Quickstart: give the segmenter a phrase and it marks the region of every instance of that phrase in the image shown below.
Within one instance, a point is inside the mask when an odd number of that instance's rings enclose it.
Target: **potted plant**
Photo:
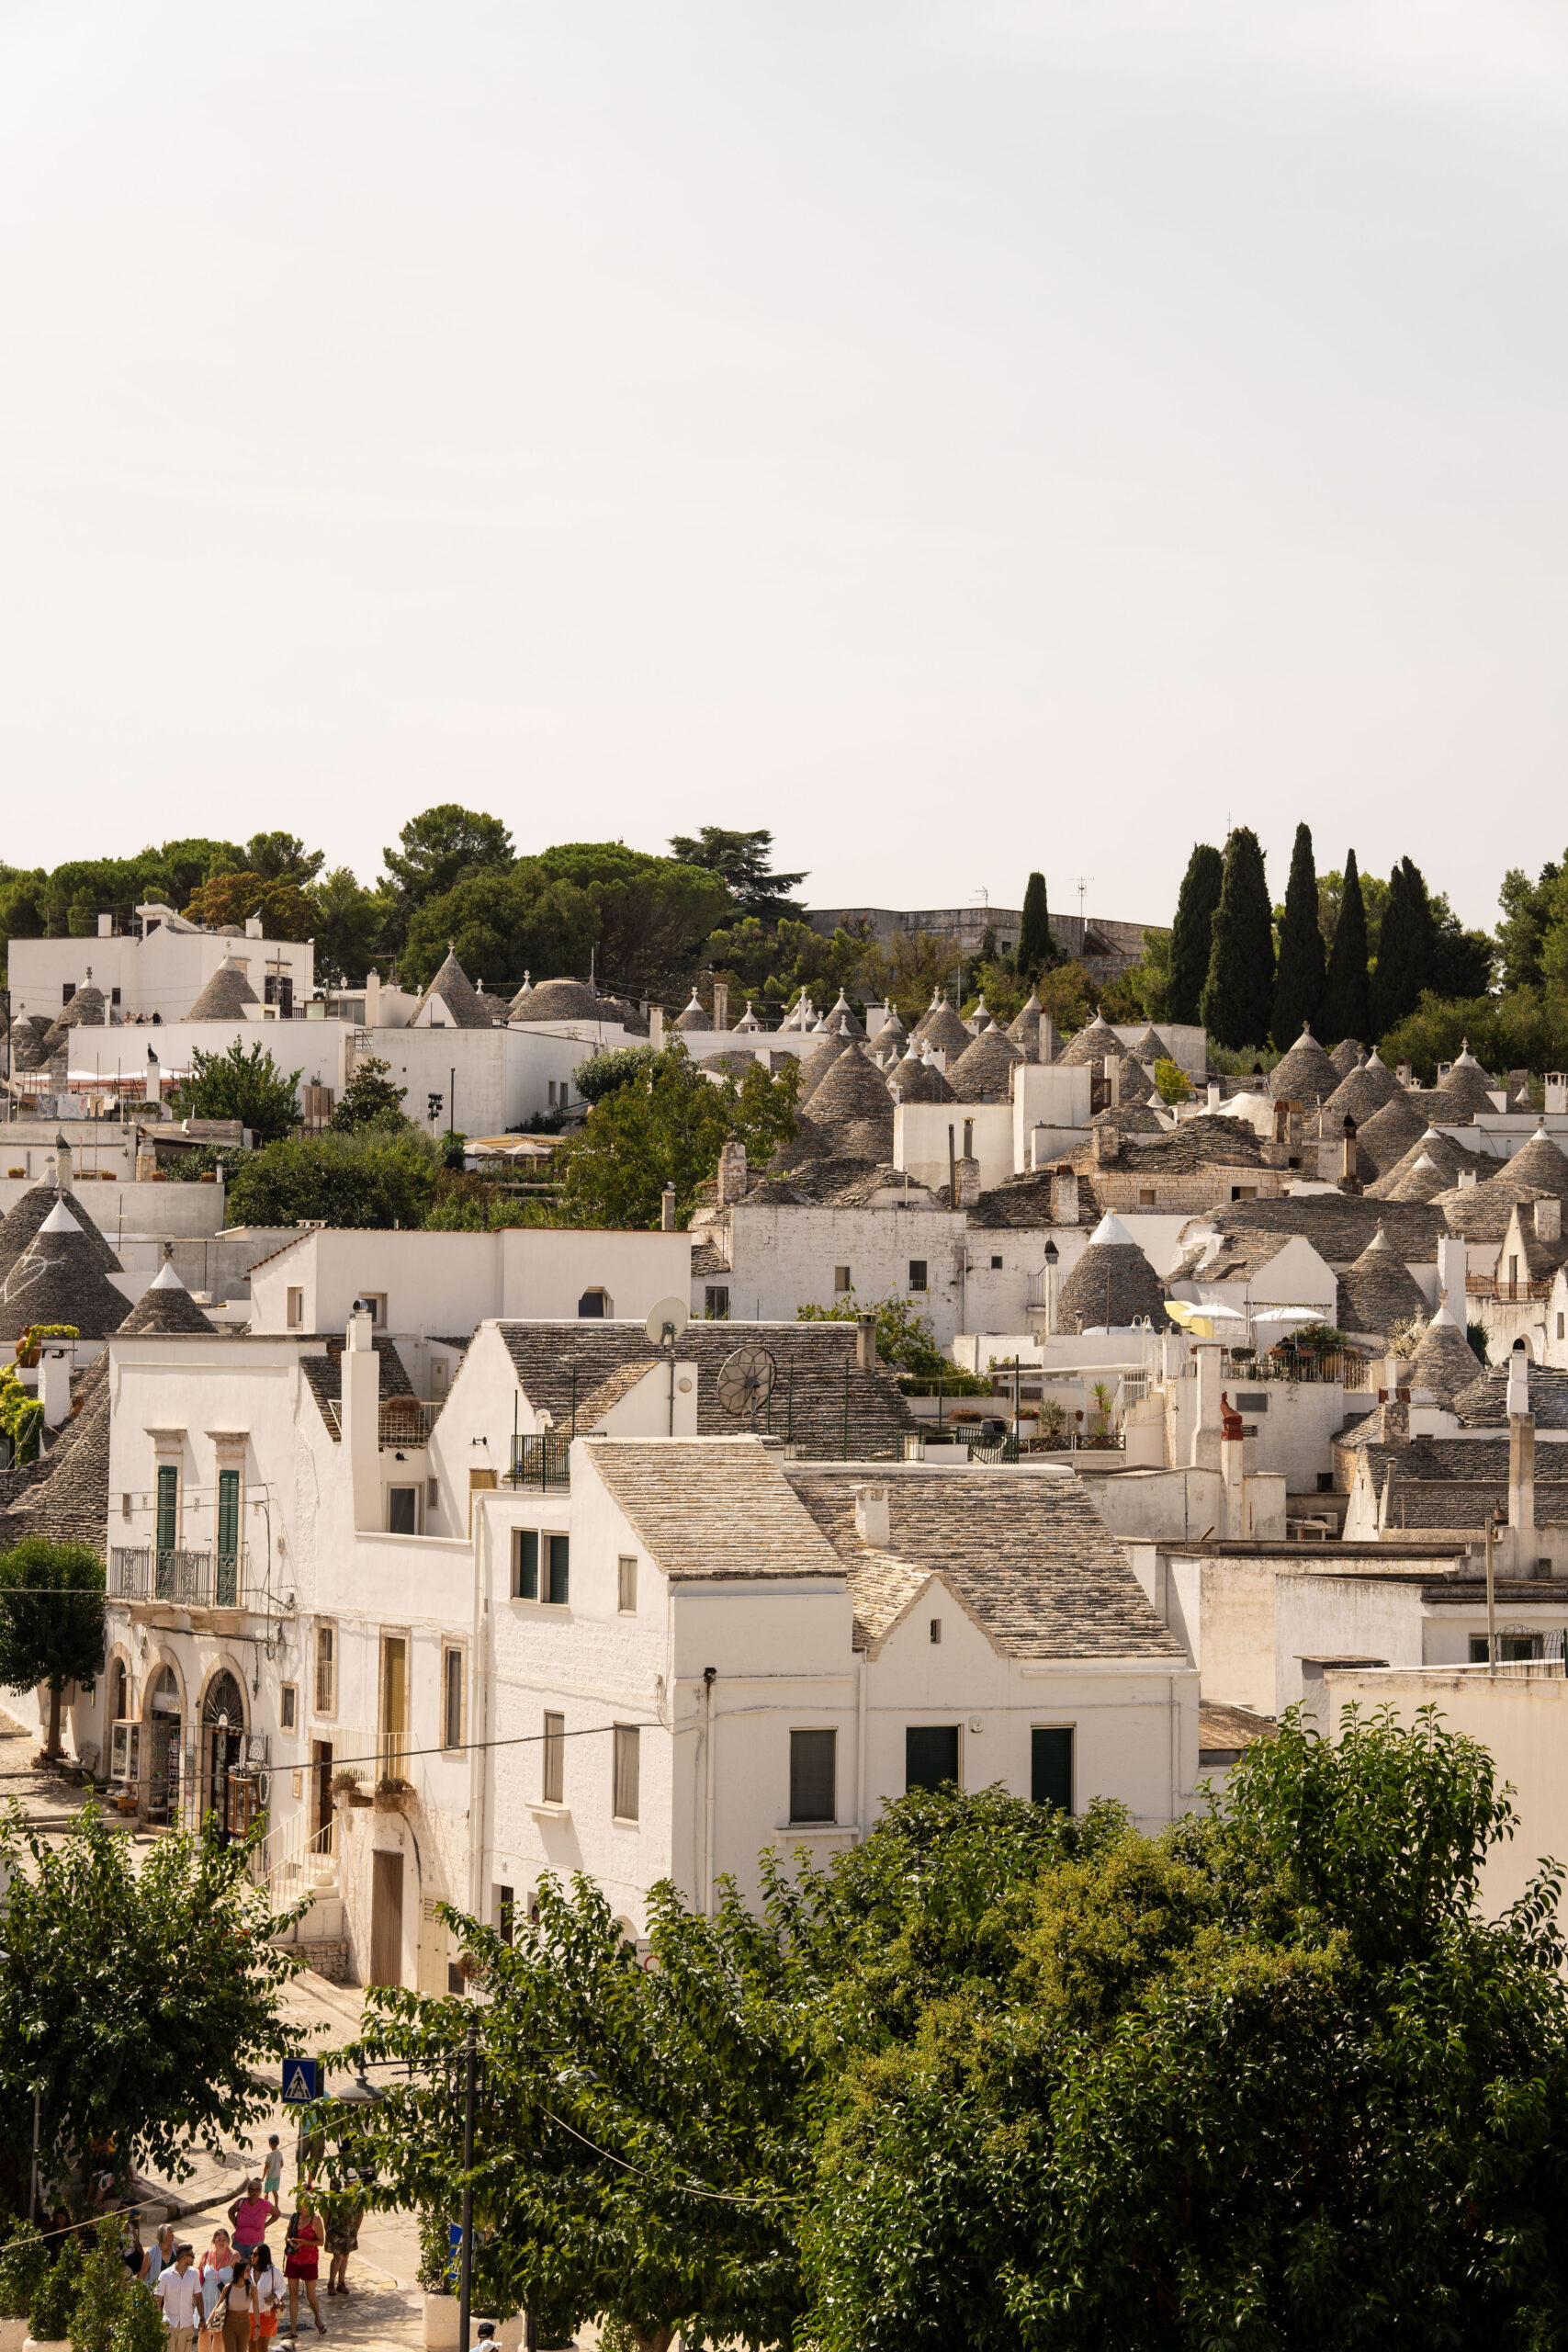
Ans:
[[[421,2257],[417,2277],[423,2296],[422,2341],[426,2352],[457,2352],[459,2307],[456,2291],[455,2261],[446,2221],[437,2215],[422,2215],[419,2225]]]
[[[345,1769],[333,1773],[331,1782],[331,1789],[340,1806],[346,1808],[367,1808],[371,1803],[370,1795],[366,1790],[357,1773]]]
[[[413,1793],[412,1783],[398,1775],[385,1774],[376,1783],[374,1800],[376,1809],[385,1812],[397,1812],[401,1810],[407,1798]]]
[[[29,2220],[20,2220],[0,2252],[0,2352],[20,2352],[28,2335],[28,2313],[31,2302],[50,2267],[48,2251],[38,2229]]]

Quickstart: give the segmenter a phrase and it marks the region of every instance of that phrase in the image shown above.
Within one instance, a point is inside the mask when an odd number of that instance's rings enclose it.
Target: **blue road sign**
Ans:
[[[315,2058],[289,2057],[283,2063],[282,2078],[282,2098],[285,2103],[308,2104],[318,2097],[319,2063]]]

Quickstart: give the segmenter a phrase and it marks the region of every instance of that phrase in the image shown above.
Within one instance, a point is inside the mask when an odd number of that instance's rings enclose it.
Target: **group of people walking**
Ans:
[[[346,2272],[363,2209],[357,2205],[341,2209],[334,2199],[331,2218],[323,2218],[308,2188],[298,2189],[293,2213],[283,2222],[280,2201],[282,2155],[275,2134],[261,2176],[251,2179],[228,2210],[231,2229],[218,2227],[198,2262],[192,2244],[177,2240],[172,2224],[161,2229],[152,2246],[144,2250],[133,2226],[126,2254],[127,2267],[151,2285],[164,2310],[169,2352],[248,2352],[278,2335],[287,2302],[287,2334],[297,2335],[301,2290],[319,2335],[326,2333],[318,2295],[320,2259],[324,2250],[329,2258],[328,2294],[347,2294]],[[281,2226],[282,2268],[275,2261],[272,2244]]]

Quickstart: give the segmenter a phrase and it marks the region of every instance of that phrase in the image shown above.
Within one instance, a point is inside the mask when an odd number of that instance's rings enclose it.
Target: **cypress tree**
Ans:
[[[1318,894],[1311,831],[1303,821],[1297,827],[1280,935],[1271,1024],[1273,1044],[1283,1054],[1300,1038],[1303,1023],[1315,1025],[1324,993],[1325,955],[1318,918]]]
[[[1344,891],[1326,971],[1320,1017],[1320,1042],[1329,1047],[1349,1035],[1365,1042],[1371,1027],[1369,988],[1366,916],[1355,853],[1351,849],[1346,860]]]
[[[1433,986],[1438,931],[1424,877],[1407,856],[1396,865],[1391,876],[1391,890],[1380,933],[1379,952],[1371,982],[1371,1023],[1375,1035],[1381,1039],[1416,1008],[1423,990]]]
[[[1030,875],[1024,895],[1015,967],[1020,979],[1030,983],[1063,960],[1050,929],[1045,879],[1038,870]]]
[[[1194,847],[1182,882],[1171,933],[1167,1003],[1169,1021],[1195,1026],[1201,1019],[1201,1000],[1209,967],[1213,918],[1220,901],[1224,874],[1224,861],[1218,849],[1202,842]]]
[[[1210,965],[1201,1001],[1201,1021],[1211,1039],[1230,1049],[1260,1046],[1267,1040],[1271,1022],[1275,976],[1271,908],[1267,889],[1263,854],[1256,834],[1249,828],[1235,828],[1226,844],[1224,884],[1213,926]]]

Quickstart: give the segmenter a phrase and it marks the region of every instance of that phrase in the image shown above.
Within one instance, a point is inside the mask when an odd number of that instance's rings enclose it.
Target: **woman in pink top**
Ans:
[[[247,2180],[243,2193],[228,2209],[233,2231],[235,2251],[251,2256],[265,2236],[269,2223],[277,2217],[279,2208],[274,2201],[263,2195],[260,2179]]]

